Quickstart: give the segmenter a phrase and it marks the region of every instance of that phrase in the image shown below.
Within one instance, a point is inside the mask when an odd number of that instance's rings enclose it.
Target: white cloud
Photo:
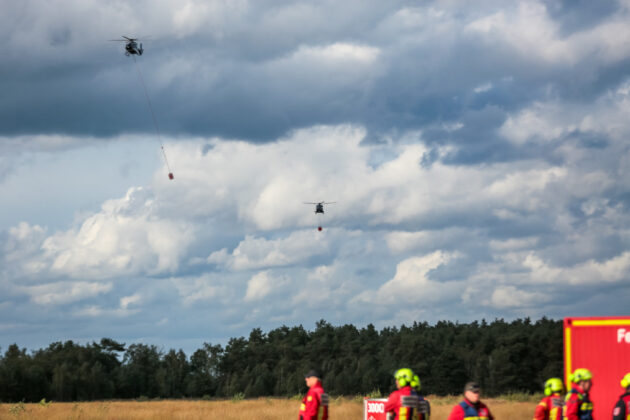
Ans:
[[[248,2],[244,0],[221,0],[209,1],[187,0],[184,2],[178,2],[177,7],[172,8],[173,12],[172,23],[173,29],[177,36],[181,38],[192,35],[209,31],[216,38],[222,38],[227,25],[229,25],[229,20],[240,16],[247,11]]]
[[[630,252],[624,252],[619,255],[604,261],[600,262],[593,260],[586,261],[575,265],[571,267],[557,267],[550,265],[534,254],[529,254],[523,262],[523,266],[531,270],[531,277],[533,282],[540,283],[556,283],[572,285],[577,285],[615,283],[626,281],[630,276]]]
[[[473,91],[478,94],[481,93],[486,92],[492,89],[493,88],[493,84],[491,82],[487,82],[485,83],[480,85],[474,88]]]
[[[294,54],[292,58],[299,61],[315,61],[320,63],[333,62],[349,62],[347,63],[358,62],[364,65],[369,64],[376,60],[380,52],[378,48],[367,46],[344,43],[335,43],[330,45],[313,47],[309,46],[302,46]]]
[[[438,301],[447,297],[452,293],[456,281],[449,284],[431,279],[430,272],[456,258],[457,254],[451,254],[440,251],[436,251],[430,254],[419,257],[411,257],[399,263],[396,268],[396,273],[392,279],[385,283],[375,292],[364,292],[353,301],[373,303],[384,305],[402,305],[413,304],[430,306]]]
[[[37,225],[32,226],[25,222],[20,222],[17,226],[9,228],[7,241],[3,244],[3,254],[5,263],[4,269],[25,274],[36,274],[46,268],[46,263],[41,260],[40,251],[40,247],[46,236],[46,229]]]
[[[498,309],[513,308],[539,306],[549,301],[550,297],[544,293],[536,292],[529,292],[522,290],[520,290],[513,286],[502,286],[497,288],[493,291],[489,302],[485,302],[486,305],[490,305]]]
[[[80,308],[73,311],[73,316],[78,317],[103,318],[107,317],[108,318],[114,317],[115,318],[122,318],[129,317],[136,314],[140,312],[139,308],[130,309],[125,307],[111,308],[104,308],[98,305],[89,305]]]
[[[225,286],[222,284],[221,279],[211,274],[203,274],[199,276],[180,277],[170,278],[171,281],[178,291],[185,305],[191,305],[198,302],[219,302],[226,297],[228,292]]]
[[[159,217],[159,205],[150,191],[142,188],[131,188],[123,199],[110,200],[103,204],[101,212],[88,217],[81,225],[79,229],[56,233],[45,240],[42,246],[45,257],[51,261],[51,269],[53,273],[66,275],[77,278],[103,278],[126,274],[171,272],[177,269],[180,259],[193,238],[189,223],[171,219],[167,219]]]
[[[427,232],[416,232],[394,231],[396,232],[391,232],[386,235],[386,241],[389,248],[395,253],[399,253],[411,250],[422,244],[427,242],[430,238],[430,234]]]
[[[505,240],[491,240],[489,243],[490,248],[495,251],[500,252],[523,250],[534,249],[537,245],[538,241],[538,237],[528,237],[526,238],[513,238]]]
[[[129,296],[125,296],[120,299],[120,308],[127,310],[130,305],[137,304],[141,302],[142,296],[137,293]]]
[[[232,270],[250,270],[268,267],[285,266],[305,261],[311,257],[329,253],[329,239],[326,233],[322,233],[314,229],[294,232],[285,238],[269,240],[265,238],[258,238],[248,235],[229,255],[226,249],[213,252],[208,258],[208,262],[221,265]]]
[[[268,271],[263,271],[253,275],[248,282],[246,291],[244,301],[248,302],[259,301],[270,295],[275,288],[280,289],[284,288],[290,283],[288,278],[280,277],[275,277]]]
[[[504,43],[530,61],[534,58],[545,62],[566,65],[573,65],[584,60],[592,60],[595,56],[600,63],[617,61],[628,57],[628,52],[620,45],[622,39],[627,39],[630,35],[630,29],[627,24],[628,10],[622,11],[617,15],[598,25],[564,36],[559,27],[559,22],[553,21],[548,12],[548,3],[537,1],[518,2],[518,7],[513,10],[505,9],[479,18],[467,24],[466,31],[483,35],[491,44]]]
[[[316,267],[308,273],[302,287],[297,290],[292,299],[292,304],[299,308],[301,307],[310,308],[320,308],[323,306],[334,305],[344,301],[345,297],[349,295],[348,291],[343,289],[350,283],[350,278],[344,281],[337,263],[329,266],[324,265]]]
[[[33,302],[42,305],[62,305],[94,297],[98,295],[110,292],[113,286],[111,282],[106,283],[86,282],[68,282],[66,281],[34,286],[24,287],[23,291],[28,294]]]

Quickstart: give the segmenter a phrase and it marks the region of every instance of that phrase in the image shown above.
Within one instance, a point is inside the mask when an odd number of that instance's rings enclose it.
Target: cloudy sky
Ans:
[[[0,1],[0,348],[15,342],[32,350],[67,338],[83,342],[109,337],[125,342],[143,342],[192,351],[206,342],[221,343],[259,327],[265,331],[284,325],[302,325],[311,330],[320,318],[336,324],[389,326],[416,321],[453,321],[628,314],[630,285],[630,0],[463,1],[177,0],[143,1],[61,0]],[[145,54],[134,61],[114,39],[123,35],[144,37]],[[321,217],[306,201],[334,201]],[[144,79],[161,135],[157,134],[142,85]],[[171,181],[160,150],[162,141],[175,179]]]

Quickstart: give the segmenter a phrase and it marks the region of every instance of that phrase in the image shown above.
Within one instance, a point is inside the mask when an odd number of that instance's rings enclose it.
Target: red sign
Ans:
[[[386,420],[387,417],[385,411],[385,403],[388,399],[383,399],[366,398],[364,401],[364,420]]]
[[[590,398],[593,403],[594,412],[592,416],[596,419],[610,418],[615,404],[618,398],[624,391],[619,382],[626,373],[630,372],[630,316],[625,317],[564,318],[564,351],[565,381],[569,390],[568,375],[578,368],[585,368],[591,371],[593,375],[593,383],[590,393]]]

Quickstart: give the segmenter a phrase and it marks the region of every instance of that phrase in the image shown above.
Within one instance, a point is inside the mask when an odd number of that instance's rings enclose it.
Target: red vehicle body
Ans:
[[[568,380],[569,374],[578,368],[585,368],[591,371],[593,375],[593,385],[590,391],[590,399],[593,403],[593,418],[600,420],[611,418],[613,409],[617,400],[624,391],[620,385],[620,380],[630,369],[630,316],[623,317],[570,317],[564,319],[564,379],[568,390],[572,387]]]

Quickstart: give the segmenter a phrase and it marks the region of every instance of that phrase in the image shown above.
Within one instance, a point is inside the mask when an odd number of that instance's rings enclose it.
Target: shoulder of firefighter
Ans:
[[[536,408],[533,420],[562,420],[562,408],[564,405],[564,401],[560,395],[561,394],[552,394],[554,395],[545,396],[539,403]]]
[[[613,420],[630,420],[630,392],[626,392],[628,393],[623,394],[617,402],[613,410]]]
[[[385,404],[385,412],[388,413],[387,418],[395,420],[428,420],[428,403],[421,397],[409,386],[405,386],[392,392]]]
[[[573,387],[567,394],[565,398],[566,403],[563,409],[563,419],[568,420],[592,420],[593,404],[590,400],[588,394],[581,392],[581,388]]]
[[[492,420],[494,419],[488,408],[484,403],[480,402],[475,405],[472,405],[465,400],[454,406],[449,416],[448,420]]]

